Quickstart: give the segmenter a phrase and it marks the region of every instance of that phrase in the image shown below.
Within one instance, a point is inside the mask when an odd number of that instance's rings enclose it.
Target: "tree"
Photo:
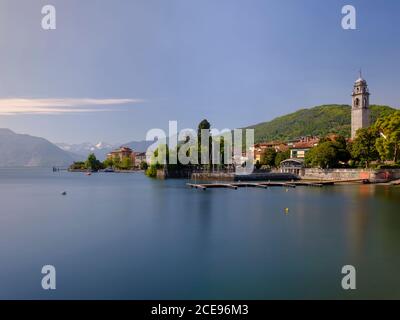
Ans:
[[[86,168],[85,162],[79,161],[78,162],[74,162],[70,167],[71,170],[85,170]]]
[[[127,170],[132,168],[132,159],[129,157],[123,157],[121,163],[120,168],[121,166],[121,169]]]
[[[119,156],[115,157],[113,160],[113,164],[115,168],[119,169],[121,165],[121,160]]]
[[[277,154],[276,150],[272,148],[266,148],[261,155],[261,162],[260,160],[261,165],[266,165],[271,167],[275,166],[275,162]]]
[[[169,148],[167,144],[160,144],[154,151],[152,155],[150,160],[151,164],[156,164],[158,167],[164,165],[168,165],[169,163]]]
[[[140,163],[140,169],[143,170],[147,170],[148,166],[147,162],[143,161]]]
[[[95,153],[90,153],[85,163],[86,168],[93,171],[97,171],[102,168],[102,163],[98,160],[94,154]]]
[[[199,123],[198,128],[198,141],[201,142],[201,135],[202,131],[200,130],[210,130],[211,126],[211,125],[208,121],[207,119],[204,119]]]
[[[349,147],[350,152],[353,159],[365,163],[367,169],[371,161],[377,160],[380,157],[376,148],[376,141],[378,137],[377,131],[373,128],[363,128],[358,130],[357,129],[356,137]]]
[[[151,164],[146,170],[145,174],[149,177],[153,178],[157,177],[157,165],[155,164]]]
[[[337,155],[338,161],[345,163],[346,163],[351,159],[351,155],[348,149],[348,147],[347,142],[345,137],[341,135],[337,135],[334,139],[333,142],[337,149]]]
[[[279,152],[276,154],[275,161],[275,166],[278,167],[279,167],[281,162],[290,158],[290,151],[288,150],[283,152]]]
[[[400,158],[400,111],[397,111],[391,115],[382,117],[377,120],[374,126],[375,128],[381,136],[376,142],[376,147],[383,161],[384,160],[393,160],[394,162],[398,162]]]
[[[197,136],[198,142],[197,140],[198,146],[198,160],[200,165],[201,163],[201,150],[202,150],[201,146],[202,138],[202,130],[208,130],[209,134],[210,132],[211,124],[209,123],[207,119],[205,119],[201,121],[198,126]],[[209,150],[209,155],[208,155],[210,165],[212,162],[211,156],[212,148],[212,142],[211,135],[209,135],[209,144],[208,142]]]
[[[106,168],[110,168],[114,166],[114,162],[112,158],[108,158],[104,160],[103,165]]]
[[[338,147],[336,143],[332,141],[327,141],[313,148],[308,152],[306,153],[305,160],[305,164],[310,166],[323,168],[324,169],[329,168],[333,168],[338,165],[339,160],[338,157]]]

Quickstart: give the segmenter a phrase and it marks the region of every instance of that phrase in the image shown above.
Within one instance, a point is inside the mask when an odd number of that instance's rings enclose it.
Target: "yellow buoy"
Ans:
[[[289,208],[285,208],[285,214],[288,214],[289,212]]]

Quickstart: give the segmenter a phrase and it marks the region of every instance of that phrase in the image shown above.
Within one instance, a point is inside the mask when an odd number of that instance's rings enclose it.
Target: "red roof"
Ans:
[[[312,140],[310,141],[304,142],[300,142],[296,143],[291,146],[291,149],[308,149],[313,147],[317,145],[319,141],[317,140]]]

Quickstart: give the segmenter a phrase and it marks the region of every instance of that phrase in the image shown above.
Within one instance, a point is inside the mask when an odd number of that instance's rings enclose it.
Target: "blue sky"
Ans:
[[[196,126],[199,121],[206,117],[217,129],[241,127],[268,120],[304,107],[332,103],[350,103],[350,92],[360,66],[370,86],[372,103],[399,106],[400,42],[400,2],[396,0],[328,0],[130,0],[0,0],[0,127],[6,127],[18,132],[42,136],[54,142],[77,143],[87,141],[126,142],[132,140],[143,140],[147,131],[152,128],[168,128],[168,120],[177,120],[181,129]],[[45,31],[41,28],[41,7],[47,4],[55,5],[57,12],[57,30]],[[341,25],[341,7],[346,4],[353,4],[357,10],[357,30],[342,30]],[[58,106],[52,114],[42,110],[51,104]],[[88,99],[92,102],[80,107],[75,106]],[[15,103],[18,112],[7,113]]]

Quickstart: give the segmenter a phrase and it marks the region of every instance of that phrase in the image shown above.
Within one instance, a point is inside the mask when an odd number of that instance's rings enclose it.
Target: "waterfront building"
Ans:
[[[267,142],[259,143],[254,145],[254,160],[255,162],[259,161],[260,163],[262,155],[265,151],[267,149],[273,149],[277,152],[283,152],[288,150],[288,147],[286,143],[279,141],[269,141],[271,142]]]
[[[280,165],[280,172],[283,173],[290,173],[294,174],[298,176],[300,175],[304,175],[304,159],[300,159],[293,158],[282,161]]]
[[[293,159],[304,159],[307,152],[312,148],[318,145],[319,140],[318,138],[314,138],[314,139],[303,141],[305,140],[300,141],[289,146],[290,152],[290,158]]]
[[[135,164],[136,162],[136,155],[131,148],[123,146],[107,154],[107,159],[109,159],[115,161],[122,161],[122,159],[126,158],[130,158],[132,162],[132,164]]]
[[[370,95],[367,83],[362,77],[361,73],[360,71],[360,76],[355,82],[352,95],[352,100],[351,123],[351,137],[353,140],[356,136],[357,129],[365,128],[369,127],[370,123],[370,118],[369,97]]]
[[[309,136],[307,137],[303,137],[295,141],[288,142],[288,146],[290,151],[290,158],[281,162],[280,167],[280,172],[285,173],[291,173],[297,175],[304,175],[304,170],[305,164],[304,166],[305,157],[308,151],[312,149],[313,147],[317,146],[319,142],[319,137]]]

